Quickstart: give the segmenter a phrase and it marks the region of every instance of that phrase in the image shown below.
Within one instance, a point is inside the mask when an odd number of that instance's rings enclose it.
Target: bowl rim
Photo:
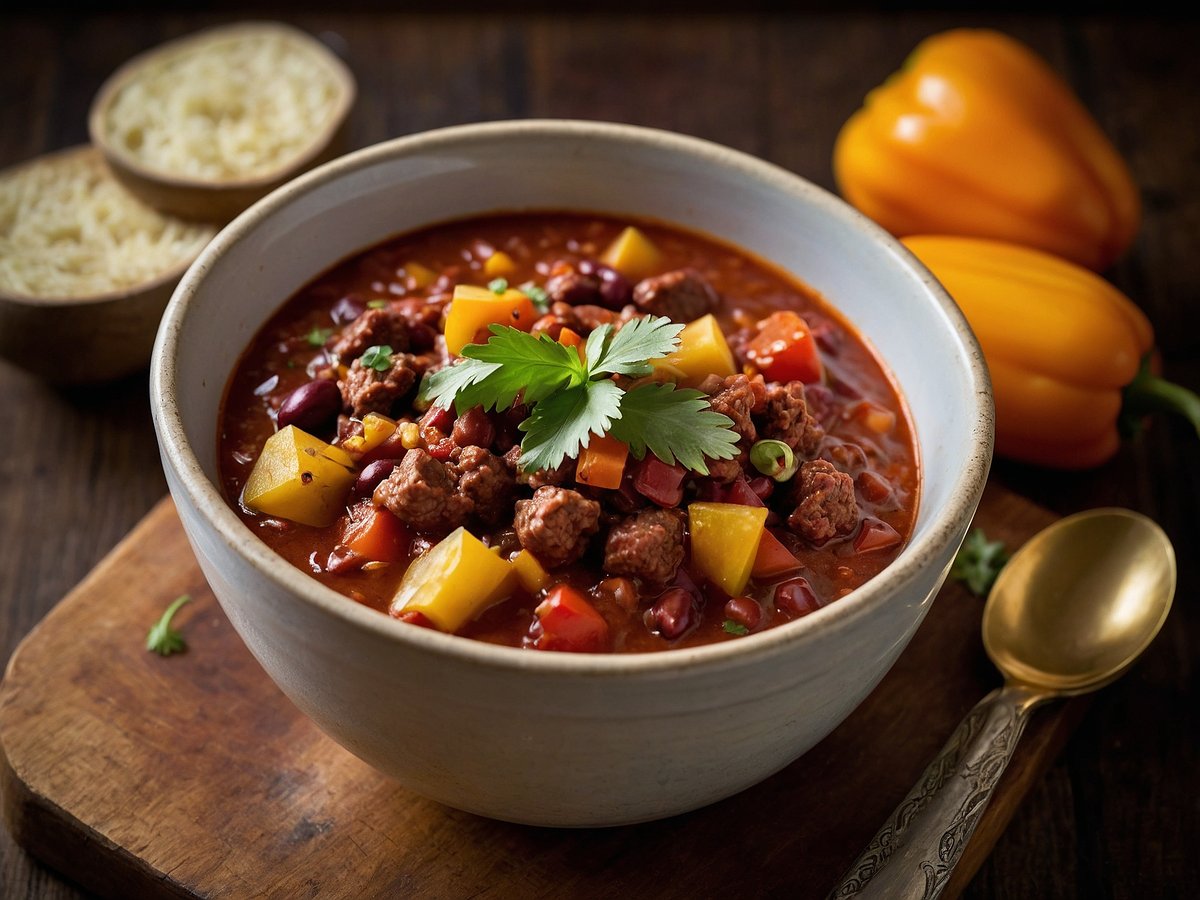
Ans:
[[[357,83],[348,66],[328,47],[312,35],[292,25],[280,21],[252,20],[208,27],[152,46],[121,64],[103,83],[92,101],[87,119],[89,137],[110,165],[121,168],[148,182],[176,190],[210,194],[265,189],[308,167],[323,153],[346,120],[357,96]],[[111,140],[106,121],[107,113],[119,93],[136,78],[147,64],[186,52],[190,48],[219,36],[276,34],[313,57],[332,75],[338,86],[339,92],[330,118],[299,154],[261,174],[217,180],[168,171],[147,165]]]
[[[89,306],[128,300],[176,283],[199,256],[202,248],[174,263],[168,268],[146,280],[128,286],[98,293],[69,296],[63,295],[36,295],[17,293],[0,287],[0,302],[18,306],[62,308]],[[17,174],[23,170],[62,159],[74,157],[91,157],[108,171],[109,178],[115,181],[116,177],[103,153],[93,143],[78,144],[37,155],[0,170],[0,179]],[[210,241],[220,229],[212,223],[184,219],[154,208],[134,194],[133,199],[164,217],[175,220],[185,225],[210,231]]]
[[[657,129],[615,123],[561,119],[527,119],[452,126],[398,138],[358,150],[323,165],[278,188],[238,216],[211,241],[180,282],[162,320],[151,364],[150,388],[153,419],[164,458],[174,470],[179,487],[224,544],[276,586],[299,600],[379,638],[418,651],[451,657],[480,667],[561,675],[620,677],[674,673],[702,668],[708,671],[783,652],[860,619],[921,578],[924,568],[968,525],[981,496],[992,456],[994,420],[991,385],[981,349],[962,312],[929,271],[895,238],[837,197],[797,175],[745,153],[706,140]],[[948,500],[921,536],[910,542],[882,573],[840,599],[802,618],[732,641],[656,652],[596,654],[536,653],[411,626],[344,596],[286,562],[242,523],[204,472],[188,442],[176,398],[177,374],[174,357],[187,311],[208,270],[247,232],[297,199],[345,175],[396,158],[506,139],[544,139],[548,136],[632,144],[738,171],[743,175],[798,196],[855,229],[913,271],[951,325],[964,350],[976,415],[969,426],[970,453],[953,477]],[[222,391],[229,375],[221,372]]]

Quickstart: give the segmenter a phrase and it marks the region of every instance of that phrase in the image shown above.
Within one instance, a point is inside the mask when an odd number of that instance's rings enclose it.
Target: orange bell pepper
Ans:
[[[576,471],[576,480],[581,483],[600,488],[615,489],[620,487],[628,454],[628,446],[609,436],[600,436],[592,435],[589,446],[580,451]]]
[[[1120,425],[1139,421],[1147,411],[1170,410],[1187,416],[1200,435],[1200,396],[1151,374],[1145,365],[1153,346],[1153,327],[1139,308],[1112,285],[1090,271],[1040,251],[1001,242],[953,236],[911,236],[902,241],[934,274],[960,306],[980,343],[990,370],[996,406],[996,453],[1010,458],[1057,468],[1076,469],[1100,465],[1115,453],[1120,443]]]
[[[1071,90],[1044,61],[1022,44],[996,31],[960,29],[931,36],[916,47],[903,68],[870,94],[840,132],[834,150],[834,172],[842,194],[858,208],[897,236],[937,233],[993,238],[1046,250],[1098,271],[1106,267],[1131,244],[1140,220],[1140,200],[1127,165]]]

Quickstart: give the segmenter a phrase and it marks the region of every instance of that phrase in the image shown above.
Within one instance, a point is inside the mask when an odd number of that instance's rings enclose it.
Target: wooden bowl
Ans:
[[[0,287],[0,356],[48,381],[67,385],[108,380],[135,372],[147,365],[161,315],[181,276],[202,248],[202,242],[195,252],[150,279],[125,288],[89,295],[54,297],[19,294]],[[104,165],[95,149],[86,145],[42,156],[0,173],[0,179],[26,167],[68,160],[76,156],[93,157],[96,165]]]
[[[358,90],[351,71],[321,43],[299,30],[280,23],[252,22],[210,29],[158,46],[126,62],[105,81],[93,102],[89,114],[89,131],[93,144],[102,151],[113,172],[127,188],[153,207],[183,218],[223,224],[270,191],[304,171],[337,156],[343,150],[346,122]],[[215,40],[235,40],[241,38],[277,38],[322,67],[334,82],[336,94],[332,113],[323,127],[313,133],[303,149],[270,170],[243,177],[202,177],[149,166],[113,136],[108,114],[123,89],[145,76],[148,70],[188,54]]]

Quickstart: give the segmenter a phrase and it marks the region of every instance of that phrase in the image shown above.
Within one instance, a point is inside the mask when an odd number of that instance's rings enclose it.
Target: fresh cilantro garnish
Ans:
[[[487,286],[490,291],[497,295],[503,295],[508,289],[508,280],[502,277],[491,280]]]
[[[722,628],[727,633],[742,636],[749,634],[749,630],[746,626],[731,619],[724,620]]]
[[[1000,571],[1010,558],[1002,541],[988,541],[982,529],[976,528],[970,532],[956,556],[951,568],[950,575],[951,579],[962,581],[973,594],[982,597],[988,594]]]
[[[332,328],[326,328],[314,327],[307,336],[307,340],[310,345],[314,347],[322,347],[327,342],[331,335],[333,330]]]
[[[370,300],[367,304],[367,307],[371,309],[381,309],[386,308],[389,302],[385,299],[378,298]]]
[[[545,289],[533,282],[529,281],[519,286],[518,290],[529,298],[535,307],[540,312],[547,312],[549,308],[549,296]]]
[[[171,603],[161,617],[149,630],[146,641],[147,650],[165,656],[186,650],[187,646],[186,642],[180,633],[170,627],[170,622],[177,611],[185,604],[191,600],[190,596],[185,594],[179,597]]]
[[[635,458],[642,459],[647,449],[666,464],[673,465],[677,460],[684,467],[703,474],[709,474],[704,458],[729,459],[736,456],[739,435],[728,426],[732,424],[729,418],[712,410],[706,395],[696,389],[678,389],[672,384],[645,384],[628,392],[621,402],[621,418],[613,424],[609,434],[627,445]]]
[[[368,368],[380,372],[386,372],[390,369],[393,350],[389,345],[376,345],[368,348],[359,358],[363,368]]]
[[[491,338],[484,344],[469,344],[462,349],[463,361],[432,374],[421,395],[434,405],[463,412],[475,406],[504,411],[518,399],[531,407],[531,414],[519,427],[524,434],[520,465],[523,470],[554,469],[589,445],[591,436],[609,434],[628,444],[637,459],[643,458],[647,448],[667,464],[679,463],[702,474],[709,473],[704,458],[733,459],[738,438],[728,417],[712,411],[704,394],[695,390],[676,390],[673,385],[644,385],[627,391],[614,380],[614,376],[641,377],[652,370],[649,360],[666,356],[677,348],[682,327],[663,317],[647,317],[629,322],[618,332],[607,324],[591,331],[582,354],[543,335],[535,336],[507,326],[490,325]]]

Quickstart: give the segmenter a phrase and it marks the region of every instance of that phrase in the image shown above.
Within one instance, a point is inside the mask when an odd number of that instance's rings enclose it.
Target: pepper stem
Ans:
[[[1139,429],[1141,417],[1153,412],[1174,412],[1187,418],[1200,437],[1200,396],[1187,388],[1168,381],[1150,372],[1147,357],[1137,375],[1124,390],[1121,416],[1123,426],[1134,433]]]

